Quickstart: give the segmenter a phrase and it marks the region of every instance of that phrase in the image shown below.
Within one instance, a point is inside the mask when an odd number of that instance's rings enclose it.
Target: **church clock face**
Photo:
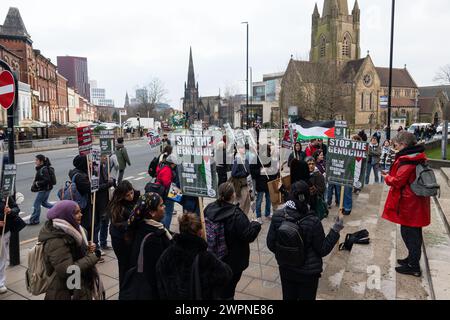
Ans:
[[[364,85],[367,87],[371,86],[373,79],[372,81],[372,76],[370,74],[366,74],[363,78]]]

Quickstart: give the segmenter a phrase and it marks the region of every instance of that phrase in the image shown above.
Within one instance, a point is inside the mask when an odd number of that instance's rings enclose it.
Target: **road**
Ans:
[[[125,170],[124,179],[129,180],[137,190],[143,190],[145,185],[150,179],[147,173],[147,169],[150,162],[159,152],[159,148],[152,150],[145,140],[125,142],[132,165]],[[21,217],[27,222],[32,212],[33,204],[36,194],[31,192],[30,189],[36,172],[34,162],[36,154],[26,154],[16,155],[16,162],[18,166],[16,182],[16,190],[24,195],[25,201],[19,206],[21,210]],[[73,148],[61,150],[49,151],[44,153],[50,160],[55,170],[57,180],[57,184],[52,191],[49,199],[50,203],[58,201],[57,194],[57,190],[63,186],[65,181],[69,180],[68,173],[73,167],[72,163],[73,159],[78,153],[78,148]],[[40,225],[32,226],[28,226],[20,232],[20,240],[25,241],[37,237],[38,233],[46,219],[47,209],[42,208],[41,213]]]

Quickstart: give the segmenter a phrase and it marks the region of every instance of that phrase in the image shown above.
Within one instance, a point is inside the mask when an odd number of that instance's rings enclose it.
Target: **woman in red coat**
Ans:
[[[396,260],[400,266],[395,269],[399,273],[421,277],[421,272],[419,263],[421,256],[421,248],[423,240],[422,235],[422,227],[427,227],[430,223],[430,197],[419,197],[412,191],[410,185],[416,180],[416,165],[427,161],[424,146],[418,145],[414,135],[405,131],[401,131],[394,140],[397,152],[394,163],[389,173],[385,172],[382,173],[387,185],[391,187],[386,202],[383,214],[383,218],[397,224],[401,224],[401,234],[404,242],[409,252],[408,258]]]

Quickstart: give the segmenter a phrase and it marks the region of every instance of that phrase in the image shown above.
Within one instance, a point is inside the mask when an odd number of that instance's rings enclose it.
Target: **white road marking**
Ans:
[[[142,172],[137,175],[142,175],[140,176],[145,175],[148,173],[146,172]]]
[[[34,161],[29,161],[27,162],[17,163],[17,165],[23,165],[32,164],[36,162]]]
[[[138,181],[146,178],[147,177],[141,177],[134,179],[134,181]]]
[[[136,178],[134,176],[130,176],[130,177],[123,178],[123,180],[130,180]]]

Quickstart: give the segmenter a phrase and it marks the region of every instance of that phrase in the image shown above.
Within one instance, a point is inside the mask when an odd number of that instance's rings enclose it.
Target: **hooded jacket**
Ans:
[[[255,221],[250,222],[248,218],[242,210],[236,205],[222,202],[218,200],[208,205],[205,209],[205,217],[214,222],[223,222],[225,229],[225,240],[227,245],[228,253],[222,260],[230,266],[234,274],[237,274],[245,270],[249,266],[250,248],[249,244],[256,239],[261,229],[261,224]]]
[[[99,259],[94,253],[87,253],[87,248],[85,243],[81,244],[73,237],[73,232],[79,232],[74,228],[70,229],[69,227],[64,230],[53,225],[53,220],[48,220],[39,233],[38,241],[44,242],[44,258],[48,275],[56,271],[56,276],[50,284],[45,296],[45,300],[92,300],[92,294],[93,280],[96,273],[95,266]],[[78,266],[81,272],[81,285],[80,289],[70,290],[67,287],[67,279],[71,274],[67,272],[68,268],[73,265]]]
[[[52,190],[53,186],[52,187],[51,179],[48,167],[44,165],[41,165],[36,167],[36,171],[35,178],[32,185],[31,190],[33,192],[49,191]]]
[[[322,258],[326,256],[332,251],[339,239],[340,235],[332,229],[326,237],[324,231],[321,221],[315,215],[312,211],[303,216],[296,210],[286,207],[286,213],[297,221],[303,219],[300,224],[301,233],[305,248],[305,262],[303,266],[295,267],[279,265],[279,268],[281,277],[289,281],[300,281],[314,277],[320,277],[323,270],[323,262]],[[285,211],[282,209],[275,212],[272,218],[271,224],[267,236],[267,246],[270,251],[275,253],[276,243],[277,231],[284,219]]]
[[[75,181],[77,189],[81,195],[87,198],[87,204],[86,208],[82,209],[82,225],[88,232],[90,235],[91,217],[92,204],[91,193],[91,186],[88,173],[86,156],[81,156],[79,155],[74,158],[73,163],[75,168],[69,171],[69,177],[71,181],[75,175]]]
[[[131,166],[130,160],[128,155],[126,147],[125,148],[124,144],[117,143],[116,146],[116,152],[115,152],[117,159],[119,167],[119,170],[124,170],[128,163],[128,166]]]
[[[389,174],[385,179],[386,184],[391,187],[388,194],[385,205],[383,214],[383,218],[394,223],[410,227],[424,227],[429,225],[431,220],[430,211],[430,197],[418,197],[411,189],[410,185],[416,178],[416,168],[417,164],[428,160],[424,152],[425,148],[421,144],[417,146],[406,148],[397,153],[396,157]],[[407,162],[408,164],[401,163]]]
[[[221,289],[226,286],[232,276],[232,272],[229,266],[223,262],[219,260],[212,254],[207,251],[207,244],[205,240],[200,237],[189,234],[177,234],[174,238],[174,244],[169,247],[161,256],[156,266],[157,275],[158,289],[161,299],[166,300],[192,300],[195,298],[191,293],[191,278],[193,263],[196,256],[199,255],[199,270],[202,300],[213,300],[221,298]]]

